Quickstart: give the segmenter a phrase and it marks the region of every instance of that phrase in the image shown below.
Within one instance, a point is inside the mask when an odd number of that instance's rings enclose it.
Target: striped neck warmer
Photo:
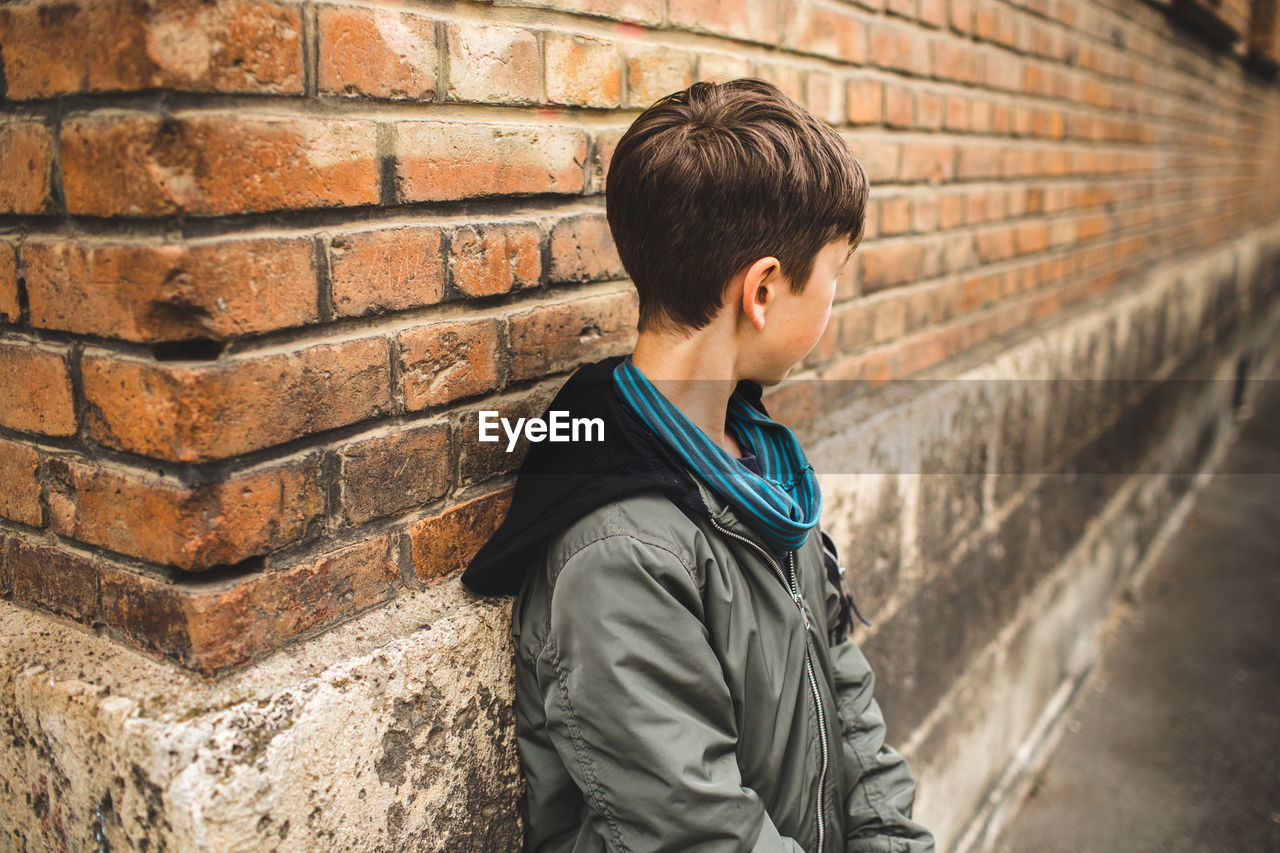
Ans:
[[[764,476],[757,475],[715,443],[660,392],[634,365],[630,354],[613,370],[614,388],[637,417],[715,491],[732,506],[739,516],[776,550],[787,551],[800,547],[819,518],[821,495],[814,472],[792,432],[752,406],[736,391],[730,398],[727,409],[726,428],[743,448],[756,456]]]

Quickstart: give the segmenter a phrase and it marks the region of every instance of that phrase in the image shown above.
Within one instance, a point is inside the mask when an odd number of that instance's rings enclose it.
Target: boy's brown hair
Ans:
[[[607,217],[622,263],[639,292],[639,329],[679,327],[697,329],[709,323],[722,306],[724,289],[734,274],[760,257],[776,256],[795,293],[803,291],[821,247],[842,236],[860,240],[869,188],[863,169],[837,133],[767,81],[745,78],[722,83],[700,82],[662,98],[644,111],[621,137],[610,162],[606,190]]]

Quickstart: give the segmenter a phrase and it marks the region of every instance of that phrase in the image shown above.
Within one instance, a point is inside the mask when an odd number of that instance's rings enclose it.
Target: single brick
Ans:
[[[869,26],[869,61],[872,65],[913,74],[917,76],[929,76],[931,68],[929,45],[930,39],[927,32],[900,25],[871,22]]]
[[[512,491],[505,489],[460,504],[439,514],[425,518],[413,524],[409,530],[412,546],[412,560],[417,578],[425,584],[463,570],[504,518],[509,507]]]
[[[495,6],[513,6],[549,9],[587,15],[598,16],[619,20],[656,25],[661,23],[663,0],[494,0]]]
[[[835,5],[828,6],[809,2],[787,4],[782,40],[783,45],[793,51],[819,55],[843,62],[861,65],[867,61],[867,26],[849,10]]]
[[[920,0],[919,19],[923,24],[935,28],[944,28],[947,24],[947,17],[949,0]]]
[[[628,80],[627,106],[647,107],[659,99],[675,91],[689,87],[693,79],[694,57],[687,52],[632,42],[628,42],[624,49]]]
[[[618,107],[621,103],[622,75],[618,47],[612,42],[575,34],[553,32],[546,35],[544,42],[547,98],[550,103],[596,107]]]
[[[39,476],[39,453],[34,446],[19,443],[0,438],[0,516],[34,527],[40,527],[42,523],[40,502],[41,488]]]
[[[847,84],[847,110],[849,122],[853,124],[872,124],[880,122],[883,117],[884,84],[879,80],[862,77],[854,77]]]
[[[20,305],[18,291],[17,258],[17,249],[15,245],[7,241],[0,240],[0,322],[9,323],[16,323],[20,316]]]
[[[896,83],[886,83],[884,87],[884,123],[887,127],[896,128],[912,128],[915,122],[915,93],[913,89],[907,86]]]
[[[197,462],[228,457],[283,443],[298,437],[353,423],[390,411],[391,403],[387,338],[378,336],[312,345],[289,352],[250,354],[206,364],[143,361],[87,352],[82,361],[84,390],[89,412],[89,432],[95,441],[115,448],[181,462]]]
[[[601,129],[594,131],[595,147],[595,153],[592,168],[591,190],[598,193],[603,192],[606,185],[609,165],[617,145],[626,129],[626,127]]]
[[[698,81],[706,81],[723,82],[752,75],[750,60],[739,56],[719,53],[699,53],[697,76]]]
[[[941,37],[930,40],[934,75],[938,79],[956,83],[978,83],[981,78],[981,65],[978,55],[970,43],[956,39]]]
[[[881,183],[897,182],[902,158],[902,144],[891,138],[868,136],[846,136],[846,141],[863,167],[867,177],[872,186]]]
[[[452,100],[497,103],[534,103],[540,101],[539,60],[537,38],[533,32],[525,29],[490,25],[468,21],[450,23],[447,29],[448,57],[448,95]]]
[[[912,282],[920,277],[923,261],[923,250],[916,241],[862,246],[857,253],[860,260],[862,292],[867,293],[895,285]]]
[[[4,55],[9,98],[20,100],[80,92],[125,91],[158,88],[173,90],[302,94],[303,85],[300,7],[256,0],[222,0],[218,3],[189,0],[98,2],[91,0],[53,0],[0,8],[0,48]],[[55,55],[49,51],[51,44],[59,47]]]
[[[29,542],[20,537],[11,537],[8,561],[12,596],[15,601],[55,613],[85,624],[90,624],[96,619],[98,611],[98,566],[95,560],[59,547]]]
[[[779,0],[669,0],[668,14],[671,25],[678,28],[711,33],[748,41],[773,45],[779,42]]]
[[[541,249],[541,231],[535,223],[496,223],[460,227],[453,233],[450,243],[450,273],[453,286],[464,295],[472,297],[488,296],[536,286],[540,282],[542,266]]]
[[[845,123],[844,109],[845,105],[845,96],[831,75],[819,72],[812,72],[807,75],[805,104],[813,114],[828,124],[837,126]]]
[[[572,281],[587,281],[622,278],[626,275],[618,255],[605,214],[582,214],[558,220],[552,228],[550,240],[551,255],[550,278],[553,282]]]
[[[583,190],[586,155],[586,136],[580,129],[548,125],[531,127],[408,121],[398,124],[397,159],[400,171],[399,190],[405,201],[438,201],[483,196],[543,193],[579,193]]]
[[[230,239],[204,243],[175,243],[140,245],[91,243],[73,239],[32,238],[23,247],[31,322],[36,327],[144,342],[181,340],[192,337],[226,339],[311,323],[317,321],[316,279],[311,238]]]
[[[437,90],[437,55],[434,20],[415,11],[398,9],[325,6],[317,12],[318,40],[317,73],[319,90],[324,93],[418,100],[432,100]]]
[[[805,98],[806,76],[804,71],[792,66],[774,63],[757,62],[755,76],[773,83],[786,94],[798,103],[803,102]]]
[[[162,216],[177,213],[216,214],[374,204],[380,197],[374,121],[201,112],[162,118],[137,112],[73,116],[61,125],[60,162],[69,212],[97,216]]]
[[[910,141],[902,142],[901,166],[899,180],[905,183],[924,181],[934,184],[952,181],[955,177],[955,148],[954,144]]]
[[[356,525],[380,517],[392,515],[435,501],[444,496],[452,485],[452,465],[449,428],[442,422],[419,427],[393,429],[343,444],[338,449],[341,461],[341,502],[346,523]]]
[[[32,343],[11,340],[0,343],[0,426],[23,431],[66,437],[75,433],[76,427],[70,376],[64,354],[36,348]]]
[[[0,183],[0,213],[34,214],[47,212],[51,206],[50,192],[53,137],[49,128],[42,122],[16,119],[0,121],[0,175],[5,176]]]
[[[330,270],[334,311],[339,316],[356,316],[377,312],[401,310],[440,302],[444,291],[442,233],[437,227],[399,227],[336,235],[329,242]]]
[[[879,234],[890,235],[904,233],[911,229],[911,212],[912,202],[910,198],[901,196],[881,198],[879,205],[880,223]]]
[[[493,319],[435,321],[399,332],[396,341],[405,407],[409,411],[417,411],[492,390],[499,382],[499,343],[498,321]]]
[[[177,583],[114,565],[104,565],[102,575],[103,619],[112,633],[141,647],[177,660],[183,666],[210,675],[245,663],[287,643],[307,630],[332,624],[392,598],[403,583],[391,552],[391,537],[384,535],[282,568],[229,582]]]
[[[459,439],[459,483],[464,484],[482,483],[496,476],[514,471],[522,462],[530,443],[522,433],[513,448],[508,452],[509,439],[498,422],[496,429],[499,441],[480,441],[479,416],[481,411],[493,411],[513,424],[520,418],[542,417],[562,382],[550,380],[529,389],[499,397],[488,397],[482,403],[462,409],[456,422],[456,428]]]
[[[540,377],[572,368],[587,362],[628,351],[634,343],[637,317],[637,299],[632,289],[563,302],[542,304],[530,310],[512,315],[510,319],[511,379],[516,381]]]
[[[50,526],[61,535],[155,563],[195,572],[270,552],[306,538],[309,530],[324,518],[325,506],[318,455],[234,474],[218,482],[188,488],[155,474],[104,467],[75,459],[55,457],[49,458],[49,498]]]

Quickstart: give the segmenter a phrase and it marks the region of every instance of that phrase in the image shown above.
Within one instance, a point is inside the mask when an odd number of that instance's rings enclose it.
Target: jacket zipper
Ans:
[[[819,690],[812,660],[809,631],[810,621],[803,599],[798,590],[795,574],[795,551],[788,551],[788,563],[789,577],[783,573],[780,565],[759,545],[750,539],[726,529],[709,516],[712,525],[722,533],[752,546],[764,557],[792,599],[802,617],[805,629],[805,667],[820,729],[820,751],[821,759],[817,801],[817,853],[823,853],[825,836],[825,789],[829,763],[829,749],[827,739],[827,728]]]

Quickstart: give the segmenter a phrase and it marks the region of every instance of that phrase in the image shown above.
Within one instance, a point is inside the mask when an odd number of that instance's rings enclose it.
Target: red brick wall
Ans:
[[[873,182],[866,238],[804,377],[877,380],[906,375],[1122,284],[1157,258],[1196,253],[1280,215],[1277,85],[1178,27],[1161,3],[962,0],[522,0],[388,7],[339,2],[28,0],[0,6],[0,48],[5,96],[0,143],[0,589],[11,600],[86,624],[207,673],[227,668],[459,569],[503,513],[517,456],[476,441],[476,410],[535,415],[573,366],[629,348],[636,306],[608,237],[601,199],[611,148],[642,106],[696,79],[756,75],[772,80],[843,132]],[[800,382],[772,396],[777,412],[796,424],[820,401]]]

